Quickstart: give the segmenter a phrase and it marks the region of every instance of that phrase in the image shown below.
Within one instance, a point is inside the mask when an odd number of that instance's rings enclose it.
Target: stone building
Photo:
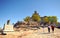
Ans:
[[[11,25],[9,19],[5,25],[4,23],[3,32],[5,32],[14,31],[12,23]]]

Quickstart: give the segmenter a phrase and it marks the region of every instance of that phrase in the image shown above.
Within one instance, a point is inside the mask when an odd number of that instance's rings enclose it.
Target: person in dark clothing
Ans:
[[[50,25],[48,25],[48,31],[50,34]]]
[[[54,32],[54,25],[51,25],[52,32]]]

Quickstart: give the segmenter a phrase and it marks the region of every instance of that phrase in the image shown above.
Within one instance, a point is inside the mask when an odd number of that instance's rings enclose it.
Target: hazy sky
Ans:
[[[58,18],[59,23],[60,21],[60,0],[0,0],[0,27],[3,27],[4,23],[6,23],[6,22],[9,18],[11,21],[11,23],[16,23],[19,19],[20,21],[24,19],[23,18],[27,17],[25,16],[30,16],[34,13],[35,9],[40,15],[41,16],[57,16]]]

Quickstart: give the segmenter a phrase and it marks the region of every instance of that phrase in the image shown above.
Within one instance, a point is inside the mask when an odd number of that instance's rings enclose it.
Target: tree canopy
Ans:
[[[57,25],[57,17],[55,16],[45,16],[44,15],[43,20],[38,13],[36,12],[38,11],[34,11],[34,12],[31,17],[29,16],[28,15],[25,19],[24,17],[24,21],[28,22],[31,21],[39,22],[43,21],[45,23],[50,23],[48,22],[52,23],[56,23]]]
[[[49,21],[48,17],[46,16],[45,15],[43,19],[44,23],[48,23]]]
[[[24,18],[24,21],[29,22],[30,20],[30,16],[26,16],[28,17]]]
[[[40,20],[40,15],[36,12],[38,11],[34,11],[33,15],[32,16],[32,20],[38,22],[40,22],[41,18]]]

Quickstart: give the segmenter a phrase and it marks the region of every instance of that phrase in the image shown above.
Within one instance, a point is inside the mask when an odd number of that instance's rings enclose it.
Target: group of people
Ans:
[[[54,34],[54,26],[56,25],[52,24],[49,24],[48,27],[48,31],[50,34],[50,28]]]

